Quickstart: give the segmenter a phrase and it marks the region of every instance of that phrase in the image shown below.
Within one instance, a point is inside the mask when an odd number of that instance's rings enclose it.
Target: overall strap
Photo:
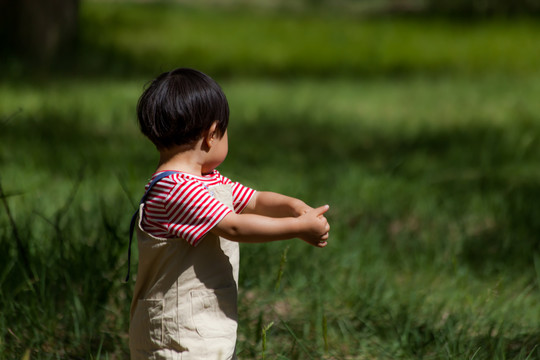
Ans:
[[[127,275],[125,280],[126,282],[129,280],[130,272],[131,248],[133,235],[136,222],[140,209],[140,205],[144,203],[150,191],[155,184],[162,179],[168,176],[179,172],[175,171],[165,171],[156,176],[150,183],[148,188],[145,192],[143,196],[135,213],[133,214],[130,225],[129,239],[128,256],[128,268]]]

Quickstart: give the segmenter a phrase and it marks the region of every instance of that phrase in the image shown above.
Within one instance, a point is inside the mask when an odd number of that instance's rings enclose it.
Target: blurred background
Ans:
[[[540,359],[540,0],[251,0],[134,0],[0,0],[0,358],[12,359],[128,359],[127,333],[132,289],[136,275],[136,250],[132,264],[133,278],[125,284],[129,220],[158,161],[154,146],[139,133],[134,107],[146,84],[160,73],[178,67],[194,67],[219,81],[230,102],[229,154],[220,172],[258,190],[271,190],[301,198],[313,206],[330,203],[331,244],[321,251],[296,240],[268,244],[242,245],[238,357],[248,359]]]

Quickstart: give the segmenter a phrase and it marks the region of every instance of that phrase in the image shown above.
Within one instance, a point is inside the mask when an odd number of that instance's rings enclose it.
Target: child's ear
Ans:
[[[216,139],[218,134],[217,126],[219,122],[215,121],[208,130],[206,134],[205,139],[206,144],[210,149],[213,145],[214,139]]]

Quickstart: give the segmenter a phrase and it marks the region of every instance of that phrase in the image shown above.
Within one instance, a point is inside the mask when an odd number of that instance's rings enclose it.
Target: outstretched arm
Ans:
[[[245,208],[242,214],[254,214],[272,217],[297,217],[313,209],[302,201],[298,199],[277,193],[271,192],[266,192],[256,192]]]
[[[238,242],[265,242],[295,238],[299,238],[314,246],[323,247],[327,245],[328,234],[330,227],[326,219],[323,214],[330,208],[326,205],[315,209],[311,209],[297,217],[283,217],[277,218],[253,214],[240,214],[230,213],[221,220],[210,232],[216,235]]]

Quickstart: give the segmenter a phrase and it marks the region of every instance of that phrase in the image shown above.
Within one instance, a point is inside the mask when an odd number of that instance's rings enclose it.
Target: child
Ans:
[[[257,192],[223,176],[215,168],[225,160],[228,148],[227,130],[229,111],[227,100],[218,84],[208,76],[196,70],[181,68],[160,75],[146,89],[139,100],[137,111],[141,131],[155,144],[160,155],[160,161],[135,217],[139,251],[138,271],[131,308],[130,341],[131,359],[236,359],[235,350],[237,323],[237,298],[239,255],[239,242],[265,242],[295,238],[299,238],[316,247],[326,247],[329,234],[329,225],[323,214],[329,209],[327,205],[314,209],[297,199],[270,192]]]

